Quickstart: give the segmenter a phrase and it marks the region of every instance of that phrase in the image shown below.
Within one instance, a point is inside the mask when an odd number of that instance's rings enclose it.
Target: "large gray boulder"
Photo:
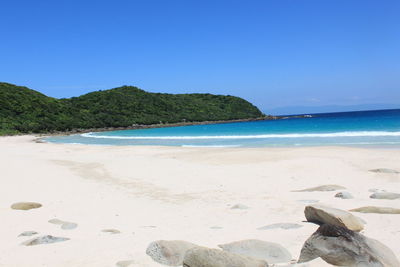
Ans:
[[[192,248],[197,247],[195,244],[188,242],[180,240],[173,240],[169,241],[165,240],[159,240],[153,242],[149,244],[148,248],[146,250],[146,254],[150,256],[156,262],[170,266],[178,266],[182,265],[184,256],[187,251]]]
[[[295,190],[291,192],[313,192],[320,191],[324,192],[329,191],[334,191],[339,190],[346,189],[345,187],[338,185],[321,185],[316,187],[308,188],[300,190]]]
[[[275,243],[269,242],[253,239],[243,240],[230,243],[226,244],[218,245],[221,249],[232,253],[257,259],[264,260],[269,263],[280,263],[289,262],[292,258],[290,252],[285,248],[279,244]]]
[[[184,258],[183,265],[185,267],[268,267],[268,263],[263,260],[259,260],[235,254],[225,251],[217,249],[212,249],[201,247],[197,247],[187,251]]]
[[[384,199],[393,200],[398,199],[400,198],[400,194],[396,193],[386,192],[376,192],[370,196],[370,198],[377,199]]]
[[[339,226],[344,227],[351,230],[359,232],[359,231],[363,230],[364,226],[363,222],[357,217],[346,211],[342,210],[321,205],[313,204],[315,205],[310,205],[306,207],[304,211],[307,221],[312,222],[319,224],[330,224]]]
[[[349,210],[353,212],[368,213],[387,214],[400,214],[400,209],[388,207],[383,207],[369,206],[366,206],[358,208]]]
[[[324,224],[314,233],[307,239],[302,248],[299,260],[299,263],[307,262],[319,257],[326,261],[327,263],[338,266],[359,267],[399,267],[400,263],[392,251],[387,247],[378,241],[367,237],[355,232],[342,227],[326,224]]]

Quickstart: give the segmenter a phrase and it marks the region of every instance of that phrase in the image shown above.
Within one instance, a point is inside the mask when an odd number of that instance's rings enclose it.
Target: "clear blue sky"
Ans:
[[[0,29],[0,81],[24,85],[53,97],[65,97],[76,96],[93,90],[106,89],[123,85],[134,85],[148,91],[173,93],[200,92],[237,95],[254,103],[263,110],[284,106],[341,105],[354,105],[370,103],[400,104],[400,0],[281,0],[240,1],[230,0],[170,0],[58,1],[4,0],[1,4]]]

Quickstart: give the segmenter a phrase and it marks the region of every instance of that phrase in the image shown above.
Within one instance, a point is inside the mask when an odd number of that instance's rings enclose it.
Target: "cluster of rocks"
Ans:
[[[392,251],[387,247],[375,239],[369,238],[359,233],[364,227],[364,223],[357,217],[346,211],[320,205],[313,205],[305,208],[305,215],[308,221],[317,223],[321,225],[318,229],[304,244],[300,254],[299,263],[306,262],[319,257],[330,264],[338,266],[374,266],[391,267],[400,266],[400,263]]]
[[[318,204],[309,204],[305,207],[304,214],[307,221],[321,226],[304,242],[298,261],[293,258],[289,251],[279,244],[260,240],[252,239],[236,241],[231,243],[218,245],[219,249],[205,247],[181,240],[160,240],[152,242],[145,252],[155,261],[161,264],[172,266],[197,267],[253,267],[276,266],[293,266],[293,264],[302,264],[319,258],[330,264],[337,266],[360,267],[378,266],[383,267],[400,267],[400,263],[390,248],[379,242],[360,233],[364,228],[365,221],[348,211]],[[352,212],[396,214],[400,214],[400,209],[385,207],[368,206],[350,210]],[[341,190],[346,188],[338,185],[324,185],[295,191],[293,192],[325,192]],[[302,227],[302,225],[294,223],[275,223],[258,228],[258,230],[281,229],[293,229]],[[376,191],[369,197],[375,199],[400,199],[400,194]],[[347,191],[337,192],[335,198],[350,199],[354,197]],[[247,209],[248,207],[241,204],[236,204],[231,209]],[[376,172],[384,172],[380,170]]]
[[[44,236],[39,236],[23,242],[21,245],[30,246],[45,244],[49,244],[61,242],[66,241],[71,239],[64,237],[57,237],[50,235],[42,235]],[[42,204],[35,202],[18,202],[11,205],[11,209],[18,210],[27,211],[29,210],[41,208]],[[58,219],[54,218],[47,221],[52,224],[59,225],[62,230],[72,230],[78,227],[77,223],[65,221]],[[40,234],[35,231],[25,231],[18,235],[18,237],[28,237]],[[116,229],[104,229],[100,231],[102,232],[112,234],[117,234],[122,233]]]
[[[164,240],[153,241],[147,248],[146,253],[155,261],[162,264],[170,266],[201,267],[224,267],[228,266],[243,267],[263,267],[268,266],[268,263],[279,263],[291,261],[292,257],[289,251],[280,245],[275,243],[252,239],[218,245],[220,249],[207,248],[188,242],[180,240],[174,240],[170,241]]]
[[[219,249],[203,247],[192,243],[180,240],[160,240],[152,242],[145,252],[155,261],[161,264],[172,266],[197,267],[254,267],[277,266],[289,266],[296,263],[304,263],[319,258],[330,264],[337,266],[349,266],[366,267],[370,266],[393,267],[399,267],[400,263],[394,254],[388,247],[376,240],[358,233],[364,229],[364,223],[361,219],[347,211],[321,205],[313,205],[305,206],[304,214],[308,222],[319,224],[320,226],[305,242],[301,250],[298,261],[292,259],[290,252],[279,244],[255,239],[244,240],[218,245]]]
[[[44,235],[42,236],[36,237],[29,240],[23,242],[21,245],[30,246],[40,245],[45,244],[49,244],[61,242],[69,240],[69,238],[61,237],[57,237],[50,235]],[[11,205],[11,209],[18,210],[27,211],[29,210],[41,208],[42,204],[35,202],[18,202]],[[61,229],[68,230],[77,228],[77,223],[66,222],[56,219],[52,219],[48,221],[51,223],[56,224],[61,226]],[[25,231],[18,235],[18,237],[26,237],[33,236],[39,234],[38,232],[34,231]]]
[[[369,206],[362,207],[349,210],[355,212],[366,213],[389,214],[400,214],[400,209],[396,208],[389,207]],[[371,189],[369,191],[373,193],[369,197],[372,199],[391,200],[395,200],[400,199],[400,193],[386,192],[385,190]],[[342,189],[346,189],[345,187],[338,185],[323,185],[315,187],[291,191],[294,192],[323,192],[340,190]],[[353,199],[352,194],[346,191],[342,191],[333,195],[337,198],[346,199]],[[382,173],[400,173],[396,171],[389,169],[373,169],[375,170],[370,170],[371,172]],[[307,202],[312,203],[312,200]]]
[[[349,266],[366,267],[370,266],[393,267],[400,266],[400,263],[392,251],[387,247],[375,239],[369,238],[359,233],[343,227],[327,224],[323,224],[307,239],[302,248],[298,263],[308,262],[319,257],[328,263],[337,266]]]
[[[387,192],[385,190],[373,189],[368,190],[374,194],[370,194],[370,198],[375,199],[384,199],[391,200],[400,199],[400,195],[399,193]],[[324,192],[342,190],[346,189],[345,187],[338,185],[322,185],[320,186],[314,187],[298,190],[291,191],[294,192]],[[342,191],[335,194],[336,199],[337,198],[348,199],[352,199],[354,198],[351,193],[350,193],[346,191]],[[398,173],[398,172],[394,170],[384,169],[378,169],[374,170],[369,170],[373,172],[384,173]]]

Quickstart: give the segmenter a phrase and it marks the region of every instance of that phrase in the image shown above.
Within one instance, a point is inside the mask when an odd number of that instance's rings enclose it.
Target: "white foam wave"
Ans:
[[[343,137],[400,137],[400,132],[378,131],[354,131],[350,132],[321,133],[304,133],[282,134],[270,134],[248,135],[231,135],[211,136],[213,135],[205,136],[118,136],[96,135],[93,133],[89,133],[81,134],[82,137],[94,138],[111,139],[141,140],[184,140],[207,139],[257,139],[280,138],[320,138]]]

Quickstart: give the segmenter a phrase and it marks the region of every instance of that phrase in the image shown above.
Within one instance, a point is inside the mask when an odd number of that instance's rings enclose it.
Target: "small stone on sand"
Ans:
[[[127,267],[134,263],[134,261],[132,260],[126,260],[124,261],[120,261],[116,263],[116,266],[119,267]]]
[[[47,222],[58,225],[61,225],[61,229],[66,230],[71,230],[77,228],[78,225],[76,223],[68,222],[57,219],[52,219]]]
[[[18,237],[27,236],[32,236],[38,234],[38,232],[34,231],[26,231],[22,232],[22,233],[18,235]]]
[[[248,209],[250,208],[245,205],[239,203],[231,207],[231,209],[240,209],[245,210],[243,209]]]
[[[370,196],[370,198],[375,199],[382,199],[393,200],[398,199],[400,198],[400,194],[396,193],[386,192],[376,192]]]
[[[308,188],[300,190],[295,190],[291,192],[315,192],[322,191],[320,192],[332,191],[344,189],[346,189],[345,187],[338,185],[321,185],[316,187]]]
[[[58,219],[52,219],[48,221],[50,223],[60,225],[64,223],[65,222]]]
[[[17,210],[25,210],[36,209],[42,207],[42,204],[34,202],[19,202],[11,205],[11,208]]]
[[[117,234],[121,233],[119,230],[115,229],[103,229],[102,232],[107,233],[113,234]]]
[[[70,239],[68,238],[60,237],[56,237],[49,235],[45,235],[47,236],[43,236],[39,237],[23,242],[22,245],[29,246],[45,244],[49,244],[66,241]]]
[[[350,210],[350,211],[354,212],[367,213],[388,214],[400,214],[400,209],[388,207],[384,207],[368,206],[364,206],[366,207],[362,207]]]
[[[368,170],[371,172],[380,173],[395,174],[399,174],[400,172],[396,170],[392,169],[384,168],[380,168],[376,169]]]
[[[71,230],[77,228],[78,225],[76,223],[66,222],[61,225],[61,229],[66,230]]]
[[[369,192],[375,193],[378,192],[385,192],[385,190],[381,190],[376,188],[372,188],[367,191]]]
[[[336,198],[347,199],[352,199],[353,197],[349,192],[343,191],[344,192],[340,192],[336,194],[335,195]]]

